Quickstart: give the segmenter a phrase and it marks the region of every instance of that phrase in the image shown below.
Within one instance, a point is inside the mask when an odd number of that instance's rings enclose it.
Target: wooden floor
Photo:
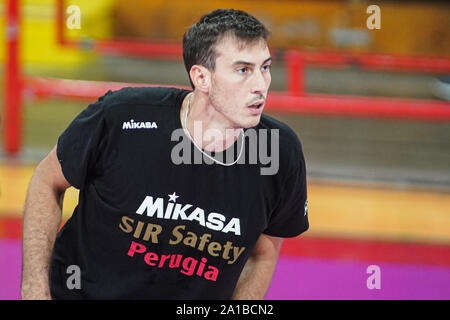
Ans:
[[[311,229],[307,232],[308,236],[367,239],[450,245],[450,193],[433,190],[418,190],[347,183],[346,184],[328,183],[321,181],[310,180],[308,184],[308,210]],[[34,170],[34,166],[24,166],[0,165],[0,218],[16,218],[20,219],[28,185]],[[77,202],[78,191],[71,187],[66,193],[63,210],[63,219],[69,218]]]

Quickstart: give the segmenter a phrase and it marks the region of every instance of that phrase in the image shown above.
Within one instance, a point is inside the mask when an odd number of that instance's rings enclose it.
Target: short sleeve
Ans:
[[[86,108],[74,119],[60,136],[57,143],[57,156],[62,168],[62,172],[69,183],[76,188],[81,189],[89,177],[94,171],[97,166],[96,162],[102,141],[104,137],[104,109],[102,101],[103,96],[96,102],[91,104]]]
[[[309,228],[309,224],[307,210],[307,193],[306,168],[304,159],[302,155],[300,164],[287,179],[277,207],[271,215],[268,226],[263,233],[271,236],[282,237],[294,237],[299,235],[304,232]]]

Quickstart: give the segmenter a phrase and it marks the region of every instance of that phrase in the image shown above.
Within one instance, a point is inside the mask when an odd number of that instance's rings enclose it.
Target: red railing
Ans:
[[[295,96],[287,92],[270,92],[267,100],[266,111],[279,112],[287,112],[301,114],[308,114],[381,118],[409,119],[435,121],[450,121],[450,104],[446,102],[427,100],[365,97],[322,95]],[[124,87],[137,87],[168,86],[166,85],[110,82],[75,80],[34,77],[30,77],[26,79],[27,86],[36,98],[67,98],[85,101],[93,101],[104,94],[109,90],[117,90]],[[174,86],[179,88],[188,89],[188,87]]]
[[[169,41],[150,41],[137,41],[134,39],[129,39],[125,38],[110,40],[94,40],[90,41],[86,40],[77,40],[67,39],[65,33],[66,9],[65,0],[56,0],[56,31],[57,43],[61,46],[76,48],[83,50],[93,51],[101,55],[109,55],[153,59],[174,60],[178,60],[182,59],[182,47],[179,42]]]
[[[425,73],[442,74],[446,74],[450,73],[450,59],[442,57],[416,56],[409,56],[366,53],[319,51],[308,51],[295,49],[287,51],[284,56],[287,74],[287,89],[290,94],[294,96],[301,96],[305,95],[304,81],[305,67],[308,65],[318,65],[336,68],[343,68],[350,65],[357,66],[362,69]]]

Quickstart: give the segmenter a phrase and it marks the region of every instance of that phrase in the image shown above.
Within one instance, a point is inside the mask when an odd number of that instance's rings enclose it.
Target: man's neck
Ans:
[[[229,124],[229,120],[227,119],[211,105],[208,96],[193,92],[187,95],[183,101],[180,113],[180,118],[183,128],[186,129],[185,122],[186,112],[188,112],[186,122],[187,128],[191,136],[194,140],[196,144],[204,150],[212,152],[220,152],[225,150],[231,146],[237,139],[243,128],[234,128]],[[188,103],[190,98],[191,99],[188,111]]]

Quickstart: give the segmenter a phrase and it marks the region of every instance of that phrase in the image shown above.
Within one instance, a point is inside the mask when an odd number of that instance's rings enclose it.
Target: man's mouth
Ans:
[[[264,100],[260,100],[256,102],[248,106],[248,107],[252,113],[256,115],[261,114],[264,106],[265,101]]]
[[[249,108],[258,109],[264,105],[264,100],[259,100],[261,101],[258,101],[248,106]]]

